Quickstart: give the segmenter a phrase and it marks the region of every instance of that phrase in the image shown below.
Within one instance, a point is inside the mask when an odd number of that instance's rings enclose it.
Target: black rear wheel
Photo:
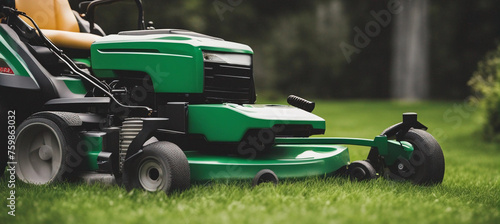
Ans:
[[[70,163],[73,159],[71,155],[77,142],[78,138],[74,130],[70,127],[59,117],[48,114],[38,114],[27,119],[18,127],[17,132],[15,148],[16,156],[16,173],[19,179],[26,183],[37,184],[46,184],[63,180],[69,178],[69,174],[76,168],[79,163]]]

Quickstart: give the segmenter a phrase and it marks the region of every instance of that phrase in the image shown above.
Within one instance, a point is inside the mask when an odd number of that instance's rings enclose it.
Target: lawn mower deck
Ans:
[[[237,156],[227,156],[205,155],[195,151],[190,151],[186,152],[191,171],[191,177],[193,181],[207,181],[221,179],[253,179],[261,171],[266,169],[275,173],[276,177],[280,179],[289,178],[300,178],[312,176],[321,176],[327,174],[331,174],[350,163],[347,147],[338,145],[288,145],[284,144],[274,146],[271,151],[262,155],[257,158],[248,158]]]
[[[340,175],[347,174],[345,169],[350,164],[350,160],[348,146],[338,144],[349,144],[354,145],[376,147],[385,151],[386,161],[392,160],[391,165],[398,158],[410,158],[414,148],[407,142],[388,141],[386,137],[380,136],[374,140],[346,138],[279,138],[275,140],[276,144],[269,151],[257,155],[257,152],[246,157],[226,155],[210,155],[202,154],[196,151],[191,151],[185,152],[189,162],[191,171],[191,178],[195,181],[206,181],[218,179],[253,179],[258,182],[262,171],[265,170],[280,179],[285,178],[298,178],[329,175],[336,174]],[[367,179],[376,178],[376,176],[361,176],[360,179]]]

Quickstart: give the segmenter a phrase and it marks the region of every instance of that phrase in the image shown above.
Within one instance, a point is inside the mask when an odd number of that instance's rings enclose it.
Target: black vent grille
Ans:
[[[205,98],[208,103],[239,103],[237,104],[251,103],[255,103],[255,93],[253,79],[253,70],[251,66],[246,66],[222,64],[205,62],[205,81],[204,92]]]

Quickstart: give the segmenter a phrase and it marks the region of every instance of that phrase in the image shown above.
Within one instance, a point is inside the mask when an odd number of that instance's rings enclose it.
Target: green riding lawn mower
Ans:
[[[2,0],[0,32],[0,110],[1,141],[0,174],[15,173],[20,181],[38,185],[64,181],[106,182],[123,185],[128,189],[138,188],[147,190],[168,192],[187,189],[190,184],[223,179],[252,180],[255,185],[265,181],[277,183],[279,179],[337,175],[349,176],[353,180],[366,180],[381,177],[397,180],[404,180],[423,185],[441,184],[444,174],[444,157],[440,146],[419,121],[416,113],[404,113],[401,122],[390,127],[372,139],[311,137],[325,133],[325,120],[313,114],[314,103],[293,95],[288,97],[288,105],[257,105],[253,74],[253,50],[248,46],[185,30],[171,29],[156,29],[145,25],[141,0],[135,0],[138,10],[138,29],[107,36],[93,20],[96,7],[120,0],[97,0],[80,3],[81,13],[74,12],[66,0]],[[346,145],[364,146],[370,151],[366,160],[351,162]]]

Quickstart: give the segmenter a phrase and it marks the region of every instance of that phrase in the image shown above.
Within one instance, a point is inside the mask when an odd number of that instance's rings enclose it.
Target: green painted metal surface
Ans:
[[[13,41],[10,36],[6,33],[4,29],[0,28],[0,53],[5,61],[7,62],[9,66],[13,71],[15,75],[21,76],[30,77],[36,82],[32,75],[27,66],[19,55],[15,52],[18,50],[11,47],[15,45],[9,44]]]
[[[113,70],[100,70],[96,69],[98,70],[93,69],[94,73],[99,78],[118,78],[118,77],[114,72]]]
[[[88,92],[80,79],[72,78],[65,78],[63,81],[71,92],[75,94],[85,94]]]
[[[236,142],[240,141],[248,129],[256,129],[271,128],[275,125],[279,124],[292,125],[290,124],[307,125],[311,125],[315,129],[325,129],[325,120],[313,114],[297,108],[288,106],[264,105],[248,105],[226,104],[205,104],[201,105],[189,105],[188,126],[188,132],[191,134],[200,134],[205,136],[208,141],[215,142]]]
[[[280,178],[299,178],[313,176],[317,176],[329,174],[350,163],[349,154],[347,147],[336,145],[305,145],[279,144],[262,155],[254,158],[250,157],[232,156],[218,156],[201,154],[195,151],[189,151],[185,152],[189,162],[192,181],[206,181],[220,179],[252,179],[261,169],[270,169]]]
[[[328,137],[320,138],[277,138],[275,141],[276,144],[331,144],[354,145],[370,147],[374,147],[378,148],[379,154],[384,157],[384,160],[387,165],[391,165],[400,157],[407,159],[410,159],[413,152],[413,146],[408,142],[404,141],[400,141],[388,140],[386,136],[378,136],[373,140],[368,139],[350,138],[332,138]]]
[[[253,54],[251,48],[245,45],[231,42],[199,37],[195,37],[169,34],[157,34],[155,35],[111,35],[101,38],[91,45],[91,57],[92,67],[95,75],[100,78],[111,77],[114,70],[124,70],[144,72],[150,76],[153,82],[154,91],[158,93],[202,93],[204,81],[204,64],[202,51],[207,50],[228,52]]]
[[[82,135],[82,140],[77,146],[77,151],[86,152],[88,153],[84,157],[81,168],[83,170],[94,171],[98,169],[97,160],[98,154],[102,151],[103,147],[103,137],[106,133],[98,132],[87,132]]]

